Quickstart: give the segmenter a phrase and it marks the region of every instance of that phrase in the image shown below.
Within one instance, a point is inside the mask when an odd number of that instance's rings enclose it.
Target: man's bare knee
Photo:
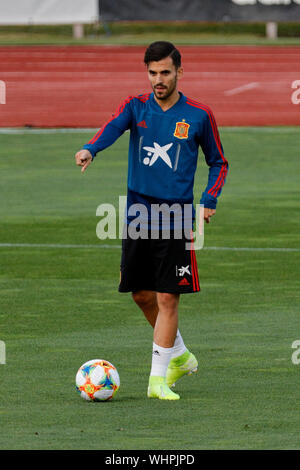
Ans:
[[[140,290],[142,291],[137,291],[132,293],[133,300],[134,300],[137,305],[141,308],[149,307],[152,306],[156,305],[156,296],[155,292],[151,291],[150,291]]]
[[[158,305],[160,309],[165,310],[177,310],[178,305],[179,301],[179,294],[163,293],[158,293],[157,296]]]

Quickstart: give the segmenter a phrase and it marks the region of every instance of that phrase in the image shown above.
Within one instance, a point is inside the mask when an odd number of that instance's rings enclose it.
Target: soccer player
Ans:
[[[154,329],[152,362],[147,397],[165,400],[177,400],[181,397],[170,388],[180,378],[197,370],[198,360],[186,347],[178,327],[178,310],[180,294],[200,291],[195,250],[186,246],[187,238],[185,229],[180,238],[175,234],[179,224],[174,212],[179,213],[180,229],[184,227],[184,207],[189,204],[193,206],[193,187],[200,145],[209,168],[208,181],[200,202],[204,207],[204,220],[208,223],[216,211],[216,205],[227,175],[228,167],[213,114],[208,106],[183,95],[176,86],[183,75],[180,51],[172,44],[163,40],[150,44],[145,53],[144,59],[152,92],[126,98],[111,117],[96,134],[75,156],[76,164],[85,171],[97,154],[115,142],[126,130],[130,130],[130,140],[128,160],[128,182],[126,224],[127,230],[122,242],[121,276],[119,292],[131,292],[134,300]],[[163,206],[171,210],[169,237],[164,237],[164,222],[159,217],[157,227],[159,235],[152,236],[154,223],[152,215],[140,219],[142,225],[147,222],[143,237],[130,236],[130,225],[133,221],[133,208],[142,206],[147,209],[146,214],[152,214],[152,207],[159,208]]]

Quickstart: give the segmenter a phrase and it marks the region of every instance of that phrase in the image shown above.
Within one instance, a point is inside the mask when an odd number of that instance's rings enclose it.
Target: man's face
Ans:
[[[174,64],[172,58],[168,57],[159,61],[153,61],[149,63],[148,68],[148,77],[149,79],[156,98],[159,100],[166,100],[176,91],[177,85],[177,79],[181,77],[182,73],[182,69],[181,67],[177,69]]]

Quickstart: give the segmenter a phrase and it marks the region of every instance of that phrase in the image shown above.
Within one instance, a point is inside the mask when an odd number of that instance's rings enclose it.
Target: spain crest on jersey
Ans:
[[[186,123],[184,120],[181,122],[177,122],[176,125],[174,136],[180,139],[187,139],[188,137],[188,135],[190,124]]]

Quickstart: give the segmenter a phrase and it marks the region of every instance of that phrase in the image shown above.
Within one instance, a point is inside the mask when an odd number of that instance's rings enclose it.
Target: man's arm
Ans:
[[[205,156],[206,162],[209,167],[208,182],[206,188],[201,197],[200,203],[204,205],[204,218],[208,224],[211,218],[216,212],[217,198],[221,194],[222,188],[225,182],[228,170],[228,163],[224,155],[223,148],[220,139],[218,130],[212,111],[208,108],[200,140],[201,147]]]
[[[82,171],[83,173],[90,164],[98,152],[103,150],[114,143],[125,131],[130,128],[132,116],[130,104],[132,97],[129,97],[120,104],[116,111],[109,120],[105,123],[88,143],[83,146],[83,149],[76,153],[75,158],[76,164],[82,167]]]

